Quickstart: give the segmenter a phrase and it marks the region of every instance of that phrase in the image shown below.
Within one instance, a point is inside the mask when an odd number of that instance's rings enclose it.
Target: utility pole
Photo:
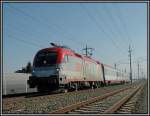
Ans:
[[[144,72],[142,70],[141,74],[142,72],[142,76],[141,76],[143,80],[144,78]]]
[[[127,52],[129,52],[130,64],[130,78],[132,84],[132,70],[131,57],[131,53],[132,51],[130,45],[129,46],[129,51]]]
[[[138,81],[139,79],[139,61],[137,62],[138,70]]]
[[[87,44],[85,49],[86,53],[86,56],[88,56],[88,51]]]
[[[115,62],[114,66],[116,70],[117,68],[117,64]],[[118,72],[116,72],[117,80],[118,78]]]
[[[116,62],[114,65],[115,69],[117,69]]]
[[[124,71],[126,74],[126,67]]]
[[[85,50],[85,54],[84,55],[88,56],[92,56],[92,50],[93,52],[94,48],[88,48],[86,44],[86,48],[85,48],[81,50]],[[91,51],[88,51],[89,50]]]

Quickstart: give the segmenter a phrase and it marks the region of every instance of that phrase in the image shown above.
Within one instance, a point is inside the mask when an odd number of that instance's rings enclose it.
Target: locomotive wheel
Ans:
[[[75,91],[78,91],[79,87],[79,84],[77,83],[75,83]]]
[[[38,93],[39,92],[44,92],[49,90],[47,89],[46,88],[41,86],[37,86]]]
[[[67,93],[68,91],[68,89],[65,89],[64,92]]]
[[[68,89],[66,89],[62,90],[63,93],[67,93],[68,91]]]
[[[48,87],[50,86],[44,85],[38,85],[37,88],[38,92],[42,92],[51,91],[55,89],[53,88]]]

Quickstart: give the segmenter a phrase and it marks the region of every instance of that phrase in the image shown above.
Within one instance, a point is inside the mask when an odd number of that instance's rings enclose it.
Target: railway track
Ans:
[[[65,106],[70,106],[73,104],[89,101],[89,99],[96,98],[97,96],[97,98],[104,95],[107,95],[112,92],[119,91],[122,89],[128,89],[139,84],[137,81],[137,83],[121,85],[110,86],[94,89],[85,90],[69,92],[67,93],[49,94],[47,92],[47,95],[33,95],[23,96],[7,97],[3,99],[3,113],[31,113],[29,114],[34,113],[57,113],[53,111],[56,111],[57,109],[61,109],[67,107]],[[114,95],[116,94],[114,93],[113,93]],[[67,111],[70,112],[70,111],[72,110]],[[62,113],[64,112],[59,112]],[[65,113],[67,113],[66,111]]]
[[[3,99],[12,98],[16,97],[17,98],[19,99],[21,97],[27,98],[28,97],[35,97],[48,95],[52,95],[52,96],[56,94],[60,95],[65,94],[67,94],[68,92],[71,93],[77,92],[75,93],[81,92],[92,91],[94,90],[88,89],[83,89],[85,90],[73,91],[68,91],[67,93],[63,92],[56,91],[48,92],[50,91],[40,92],[36,92],[22,93],[11,94],[3,95],[2,96]],[[108,90],[104,88],[107,88],[105,87],[101,88],[97,88],[103,90]],[[111,89],[110,90],[111,92]]]
[[[32,97],[36,97],[41,96],[50,95],[59,94],[59,92],[57,91],[50,92],[49,91],[45,92],[35,92],[23,93],[9,94],[1,96],[5,99],[8,98],[21,97],[26,97],[24,98]]]
[[[111,92],[105,94],[105,95],[97,97],[81,102],[65,107],[61,109],[56,110],[49,113],[56,114],[62,114],[66,113],[71,114],[104,114],[121,113],[127,113],[131,112],[134,107],[135,103],[137,99],[137,97],[140,93],[141,90],[143,86],[143,84],[139,85],[141,86],[138,85],[130,87],[125,88]],[[133,99],[130,101],[128,100]],[[127,102],[128,101],[130,102]]]
[[[130,100],[126,100],[128,101],[124,103],[115,113],[120,114],[121,113],[122,114],[126,114],[135,113],[135,109],[137,108],[135,108],[137,103],[141,96],[142,92],[143,90],[144,92],[145,87],[143,86],[130,98],[128,99]]]

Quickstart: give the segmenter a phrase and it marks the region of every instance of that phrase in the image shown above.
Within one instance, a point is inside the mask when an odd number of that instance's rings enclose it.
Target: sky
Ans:
[[[108,64],[114,66],[114,63],[116,63],[118,69],[123,70],[129,71],[129,53],[128,51],[130,43],[132,50],[132,61],[133,75],[137,75],[137,62],[139,59],[140,67],[140,71],[146,75],[147,71],[147,3],[3,3],[3,67],[4,73],[13,72],[26,66],[27,62],[33,62],[33,58],[37,51],[43,48],[51,47],[50,43],[53,42],[57,43],[61,45],[67,45],[78,53],[82,54],[83,53],[82,49],[86,46],[94,48],[93,54],[92,58],[97,60],[103,63]]]

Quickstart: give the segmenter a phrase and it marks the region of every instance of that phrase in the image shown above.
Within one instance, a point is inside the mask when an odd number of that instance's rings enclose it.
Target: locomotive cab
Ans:
[[[60,70],[58,62],[59,52],[58,50],[54,48],[55,49],[46,49],[39,51],[36,55],[34,59],[32,72],[32,76],[29,77],[28,83],[30,88],[34,88],[37,87],[38,91],[49,90],[53,90],[57,88],[58,88],[59,84],[59,68]]]

